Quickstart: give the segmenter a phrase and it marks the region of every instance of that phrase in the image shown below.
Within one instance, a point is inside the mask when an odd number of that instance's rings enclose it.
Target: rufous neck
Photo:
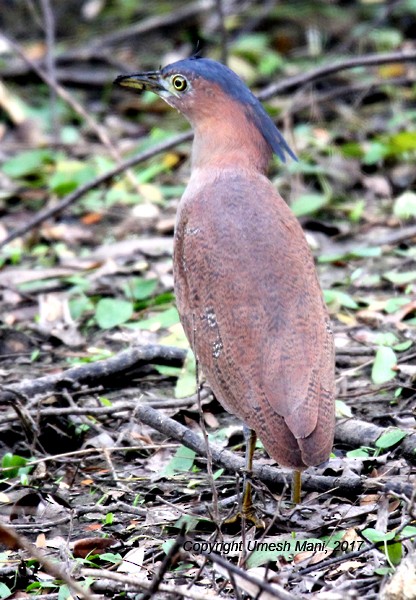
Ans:
[[[205,119],[202,124],[194,122],[194,140],[192,150],[192,168],[212,168],[217,169],[230,168],[254,170],[263,174],[267,172],[272,153],[271,149],[257,128],[243,116],[237,114],[236,117],[227,119],[226,124],[215,118]]]

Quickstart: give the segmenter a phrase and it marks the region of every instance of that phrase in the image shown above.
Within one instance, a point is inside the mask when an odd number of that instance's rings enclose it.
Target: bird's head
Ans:
[[[117,77],[114,83],[120,86],[141,91],[148,90],[157,94],[169,104],[177,109],[188,119],[195,129],[208,122],[219,128],[229,124],[231,119],[238,125],[244,126],[243,119],[257,129],[271,150],[285,163],[286,154],[297,160],[295,155],[261,104],[245,84],[231,69],[216,61],[209,59],[193,57],[173,63],[159,70],[121,76]]]

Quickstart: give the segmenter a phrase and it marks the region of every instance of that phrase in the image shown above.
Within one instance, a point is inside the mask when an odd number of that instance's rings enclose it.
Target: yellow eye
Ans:
[[[176,90],[182,92],[186,90],[188,86],[188,82],[187,82],[186,78],[180,75],[174,75],[172,79],[172,84],[175,89]]]

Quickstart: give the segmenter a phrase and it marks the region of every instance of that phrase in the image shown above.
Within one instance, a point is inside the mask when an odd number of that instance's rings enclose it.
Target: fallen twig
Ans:
[[[148,590],[152,588],[153,582],[147,580],[147,575],[140,580],[136,574],[130,575],[126,575],[103,569],[94,569],[86,568],[81,571],[82,576],[95,578],[98,580],[96,588],[103,591],[106,590],[106,580],[117,582],[123,584],[122,590],[125,594],[127,591]],[[159,587],[159,591],[171,594],[192,600],[206,600],[207,597],[213,600],[219,600],[219,596],[213,593],[208,595],[206,590],[194,586],[190,588],[186,585],[178,585],[174,583],[160,583]]]
[[[119,353],[111,358],[74,367],[62,372],[31,380],[24,380],[19,383],[3,386],[0,392],[0,404],[12,401],[15,394],[31,397],[38,394],[44,394],[54,391],[58,385],[61,388],[76,388],[82,385],[104,380],[109,377],[119,376],[124,373],[132,370],[143,364],[153,363],[161,365],[181,365],[187,354],[187,350],[170,346],[152,345],[137,346]]]

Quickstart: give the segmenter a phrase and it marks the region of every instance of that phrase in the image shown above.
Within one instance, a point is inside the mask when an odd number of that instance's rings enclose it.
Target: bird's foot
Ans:
[[[243,509],[232,515],[223,522],[224,525],[230,525],[239,524],[239,523],[243,524],[248,522],[253,524],[257,529],[265,529],[266,525],[265,521],[257,516],[257,515],[253,505],[247,509],[241,508]]]

